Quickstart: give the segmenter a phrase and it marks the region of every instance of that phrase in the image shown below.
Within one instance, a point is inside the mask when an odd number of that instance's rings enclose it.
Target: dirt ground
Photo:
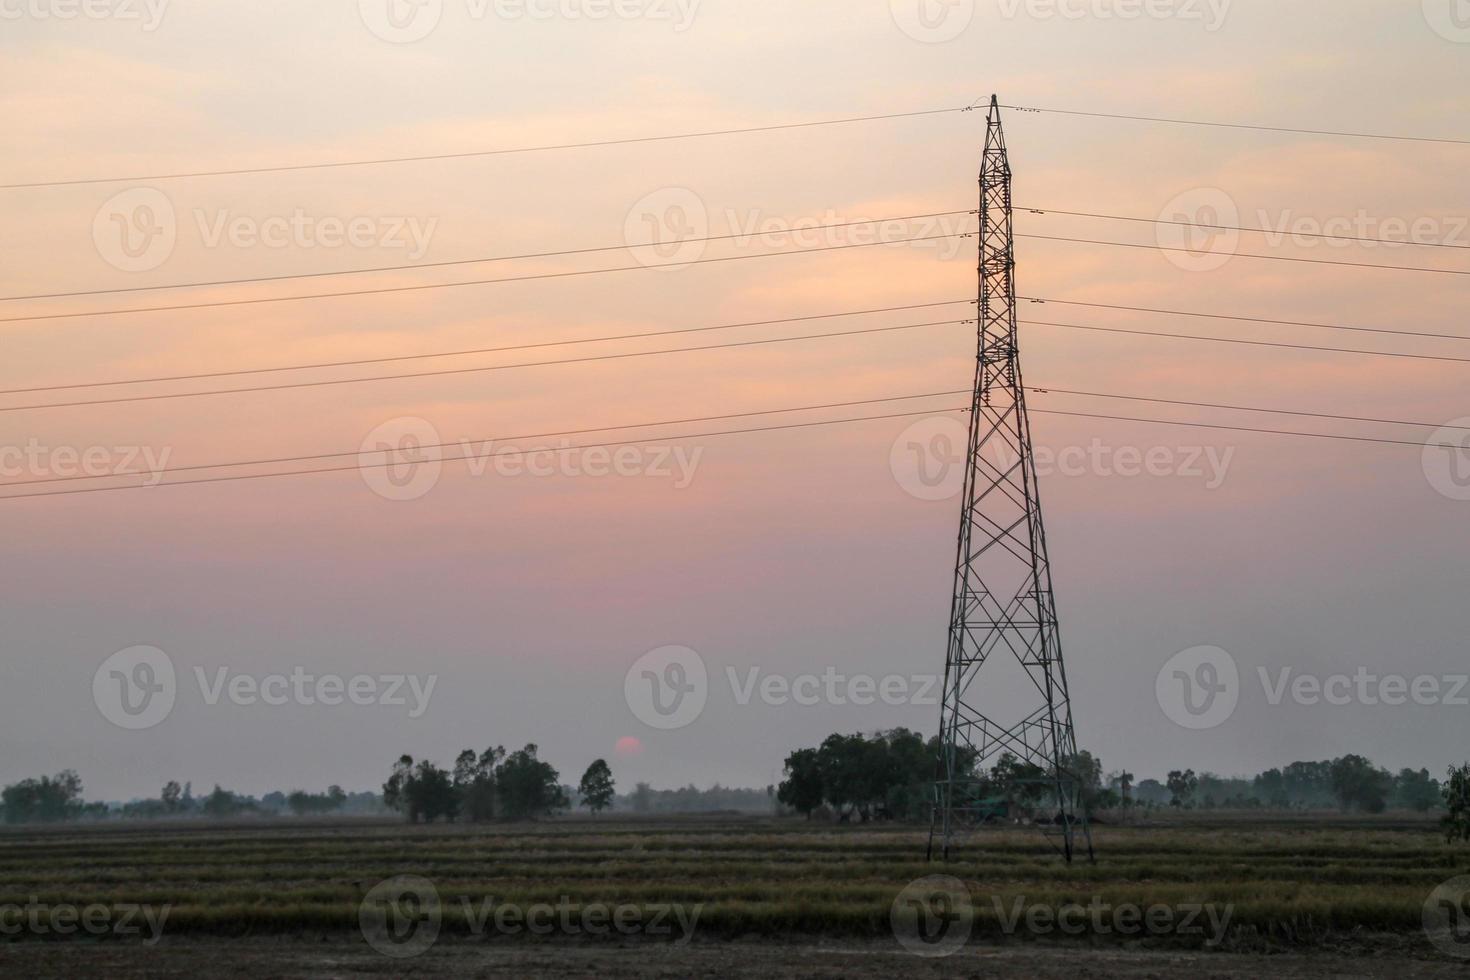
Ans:
[[[1081,978],[1276,978],[1459,978],[1470,976],[1470,963],[1416,959],[1396,954],[1346,955],[1319,952],[1264,955],[1067,946],[969,947],[948,958],[922,959],[894,948],[892,943],[795,943],[747,942],[607,945],[562,943],[493,945],[478,941],[443,942],[414,959],[388,959],[362,944],[339,940],[253,939],[240,941],[166,941],[152,948],[117,943],[31,942],[0,946],[0,976],[55,980],[95,976],[115,978],[202,978],[247,976],[280,978],[423,977],[608,978],[612,980],[707,978],[830,978],[834,980],[890,980],[894,977],[1054,980]]]

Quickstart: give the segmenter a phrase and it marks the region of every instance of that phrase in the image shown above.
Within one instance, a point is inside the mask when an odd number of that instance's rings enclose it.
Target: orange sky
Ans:
[[[466,744],[537,741],[568,777],[627,737],[643,746],[614,760],[619,781],[768,783],[788,750],[838,729],[935,728],[938,709],[739,706],[723,696],[688,730],[651,732],[623,704],[623,672],[645,651],[675,642],[699,650],[717,671],[909,673],[940,670],[957,501],[916,501],[889,472],[897,420],[680,443],[703,451],[691,486],[660,477],[475,478],[455,465],[419,500],[385,501],[356,473],[12,502],[1,507],[5,539],[0,781],[73,766],[96,793],[125,797],[178,777],[260,791],[291,785],[374,785],[402,750],[446,760]],[[1120,20],[1108,4],[1074,4],[1075,20],[988,3],[942,44],[909,36],[903,0],[705,0],[682,30],[669,20],[507,19],[446,0],[438,28],[412,44],[380,40],[348,4],[167,5],[153,31],[127,20],[6,19],[3,184],[439,153],[743,127],[964,105],[993,91],[1012,104],[1464,138],[1466,45],[1409,3],[1237,0],[1210,26],[1187,16]],[[1422,750],[1463,728],[1463,713],[1374,711],[1288,712],[1253,703],[1221,731],[1180,735],[1152,700],[1157,665],[1196,643],[1229,648],[1246,668],[1463,670],[1466,507],[1428,485],[1416,450],[1037,415],[1037,440],[1054,450],[1075,446],[1234,450],[1226,482],[1087,474],[1042,481],[1081,740],[1112,766],[1244,770],[1363,747],[1386,765],[1439,765]],[[732,137],[335,170],[1,190],[0,294],[11,296],[282,275],[621,244],[641,202],[696,202],[714,236],[766,222],[834,222],[972,208],[983,116],[979,112]],[[0,388],[10,389],[544,342],[934,302],[974,295],[969,241],[957,254],[907,246],[318,301],[1,323]],[[394,418],[424,418],[450,442],[966,388],[974,333],[953,325],[752,348],[140,404],[0,412],[0,445],[167,451],[173,465],[357,450],[370,431]],[[1149,217],[1222,191],[1245,224],[1347,219],[1371,230],[1414,221],[1466,246],[1465,147],[1310,137],[1011,113],[1006,118],[1018,206]],[[1026,380],[1042,386],[1445,423],[1466,414],[1466,364],[1138,338],[1023,326]],[[1021,292],[1052,298],[1464,335],[1464,277],[1233,259],[1214,271],[1188,271],[1162,252],[1022,239],[1017,246]],[[441,677],[429,713],[212,707],[187,699],[155,730],[119,734],[91,704],[91,675],[111,652],[142,642],[167,650],[181,669],[415,671]],[[634,264],[620,252],[283,283],[2,303],[1,317],[526,275]],[[1466,357],[1463,343],[1050,306],[1022,308],[1025,319]],[[318,373],[339,377],[634,351],[964,317],[963,307]],[[141,187],[160,193],[173,213],[173,249],[150,269],[125,272],[106,240],[109,206]],[[1340,424],[1047,396],[1032,406],[1422,439],[1429,429]],[[306,223],[369,221],[373,244],[331,248],[297,237],[283,247],[209,240],[225,224],[299,215]],[[1280,244],[1245,234],[1242,252],[1470,269],[1449,249]],[[1018,232],[1155,244],[1151,225],[1018,212]],[[770,242],[711,242],[707,258],[771,251]],[[404,248],[378,237],[399,225],[433,234]],[[0,396],[0,407],[78,397],[78,392]]]

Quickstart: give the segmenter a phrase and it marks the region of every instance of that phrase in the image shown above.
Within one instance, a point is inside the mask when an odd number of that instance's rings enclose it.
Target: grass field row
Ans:
[[[0,908],[27,906],[167,907],[167,933],[231,936],[357,932],[365,895],[386,878],[412,873],[432,880],[444,930],[472,932],[474,908],[542,905],[697,908],[699,936],[784,935],[878,936],[891,934],[895,901],[914,880],[943,873],[964,881],[978,938],[1024,938],[1036,931],[1007,918],[1019,912],[1089,906],[1182,909],[1205,906],[1229,923],[1227,940],[1240,943],[1313,944],[1344,936],[1390,934],[1421,939],[1425,899],[1445,880],[1470,872],[1470,851],[1445,845],[1428,825],[1277,826],[1254,831],[1239,825],[1096,829],[1098,863],[1066,866],[1034,828],[985,829],[968,838],[955,861],[943,865],[922,860],[927,833],[918,829],[754,821],[561,822],[529,827],[413,827],[378,824],[100,828],[0,833]],[[1101,939],[1113,933],[1088,921],[1079,934]],[[1194,932],[1178,941],[1204,941]]]

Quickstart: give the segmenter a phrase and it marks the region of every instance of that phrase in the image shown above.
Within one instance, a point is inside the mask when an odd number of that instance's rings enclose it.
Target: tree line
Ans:
[[[811,818],[823,812],[835,820],[927,821],[932,807],[940,741],[900,728],[867,736],[834,734],[815,747],[796,750],[787,756],[781,785],[762,790],[729,788],[658,790],[640,782],[632,793],[619,797],[607,761],[595,759],[575,788],[561,785],[558,770],[539,758],[534,743],[512,754],[501,747],[461,752],[451,770],[404,755],[394,764],[381,792],[349,793],[335,785],[320,793],[296,790],[252,797],[215,786],[211,793],[196,798],[189,783],[167,782],[157,797],[116,805],[84,801],[81,777],[73,770],[19,781],[0,790],[0,822],[16,824],[116,818],[159,819],[399,813],[410,822],[533,820],[566,812],[574,800],[595,815],[614,806],[636,813],[793,811]],[[1126,769],[1105,773],[1099,759],[1084,750],[1064,762],[1064,774],[1084,810],[1095,815],[1139,809],[1324,809],[1378,813],[1390,808],[1441,813],[1447,838],[1470,841],[1470,763],[1449,769],[1443,782],[1425,769],[1403,768],[1395,775],[1357,754],[1319,762],[1296,762],[1249,777],[1226,777],[1190,769],[1170,771],[1164,780],[1138,780]],[[957,759],[961,775],[996,817],[1034,818],[1042,814],[1054,781],[1043,770],[1007,754],[982,771],[969,753]]]
[[[561,813],[571,807],[569,788],[561,786],[559,771],[538,757],[538,746],[530,744],[509,755],[503,747],[492,747],[480,753],[468,748],[459,754],[451,770],[442,769],[428,759],[417,761],[405,753],[395,764],[383,788],[382,800],[389,809],[402,813],[410,823],[465,820],[469,822],[533,820]],[[575,792],[581,804],[594,815],[612,806],[616,788],[607,762],[599,758],[589,765]]]
[[[1135,775],[1123,769],[1105,774],[1101,761],[1085,749],[1063,761],[1062,776],[1083,810],[1095,816],[1108,811],[1158,807],[1213,809],[1328,808],[1379,814],[1391,807],[1426,813],[1443,809],[1446,834],[1452,839],[1470,840],[1470,763],[1449,769],[1445,782],[1433,778],[1427,769],[1403,769],[1395,775],[1357,754],[1320,762],[1297,762],[1246,779],[1185,770],[1171,771],[1163,782],[1149,778],[1135,784]],[[838,821],[881,819],[924,820],[930,813],[940,750],[938,737],[927,740],[905,728],[865,736],[833,734],[816,747],[797,749],[787,757],[776,798],[784,806],[809,818],[823,809]],[[957,777],[968,782],[979,812],[1007,818],[1035,818],[1053,796],[1055,779],[1045,770],[1006,753],[987,770],[977,766],[972,751],[957,758]]]
[[[73,770],[65,770],[55,775],[21,780],[0,790],[0,820],[7,824],[56,823],[77,820],[96,820],[120,817],[126,819],[160,819],[221,818],[252,816],[303,816],[332,813],[382,813],[381,797],[374,793],[349,793],[334,785],[321,794],[300,790],[272,792],[258,798],[226,790],[216,785],[211,793],[196,798],[189,783],[167,782],[157,797],[132,801],[118,805],[84,801],[82,780]]]
[[[1252,777],[1223,777],[1207,772],[1197,774],[1191,769],[1170,771],[1163,783],[1146,779],[1137,789],[1138,801],[1183,808],[1278,809],[1306,809],[1335,807],[1347,811],[1379,813],[1391,808],[1427,813],[1446,804],[1443,784],[1426,769],[1402,768],[1397,775],[1379,767],[1363,756],[1351,754],[1332,760],[1295,762],[1285,767],[1271,769]],[[1451,781],[1458,769],[1452,767],[1449,777]]]

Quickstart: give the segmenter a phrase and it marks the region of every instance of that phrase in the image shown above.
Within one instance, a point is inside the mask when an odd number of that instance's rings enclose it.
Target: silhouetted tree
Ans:
[[[1394,780],[1394,804],[1421,813],[1426,813],[1441,803],[1441,787],[1438,780],[1433,779],[1427,769],[1414,770],[1410,768],[1403,768]]]
[[[496,814],[495,769],[505,757],[505,750],[499,746],[486,749],[477,756],[473,750],[464,750],[456,760],[453,781],[461,802],[461,814],[473,823],[493,820]]]
[[[405,787],[411,819],[416,821],[420,817],[430,824],[442,817],[453,823],[459,810],[459,798],[455,790],[450,773],[438,767],[428,760],[422,760],[415,767]]]
[[[501,816],[513,820],[535,819],[567,809],[569,802],[559,783],[559,772],[549,764],[537,758],[537,746],[529,743],[525,748],[509,755],[495,769],[496,792]]]
[[[227,818],[256,810],[257,806],[254,800],[224,789],[216,784],[213,790],[200,805],[200,809],[204,816],[215,819]]]
[[[1198,778],[1192,769],[1182,771],[1176,770],[1170,772],[1165,781],[1171,795],[1170,805],[1176,807],[1186,807],[1191,806],[1199,784]]]
[[[1450,767],[1442,791],[1443,800],[1448,812],[1443,821],[1448,843],[1457,840],[1470,842],[1470,762],[1458,767]]]
[[[1370,813],[1380,813],[1386,808],[1387,796],[1392,779],[1389,773],[1376,767],[1367,759],[1358,755],[1349,754],[1330,763],[1329,776],[1333,791],[1342,809],[1360,809]]]
[[[80,799],[82,784],[77,772],[65,770],[53,777],[43,776],[38,779],[26,779],[0,790],[0,804],[3,808],[5,823],[48,823],[64,821],[80,815],[84,806]]]
[[[407,785],[412,776],[414,761],[410,755],[404,754],[394,765],[390,776],[383,786],[383,804],[390,809],[398,811],[406,811],[408,803],[406,792]],[[410,813],[408,818],[412,821],[417,819]]]
[[[333,785],[323,794],[314,794],[299,790],[291,792],[286,798],[286,804],[292,813],[299,816],[333,812],[342,809],[347,800],[347,795],[340,786]]]
[[[588,768],[582,777],[578,789],[578,793],[582,801],[582,805],[588,807],[594,816],[602,810],[611,807],[615,793],[614,781],[609,767],[605,760],[597,759]]]
[[[812,812],[821,806],[825,794],[817,749],[807,748],[794,751],[786,758],[784,770],[787,778],[780,783],[777,793],[778,801],[810,819]]]

